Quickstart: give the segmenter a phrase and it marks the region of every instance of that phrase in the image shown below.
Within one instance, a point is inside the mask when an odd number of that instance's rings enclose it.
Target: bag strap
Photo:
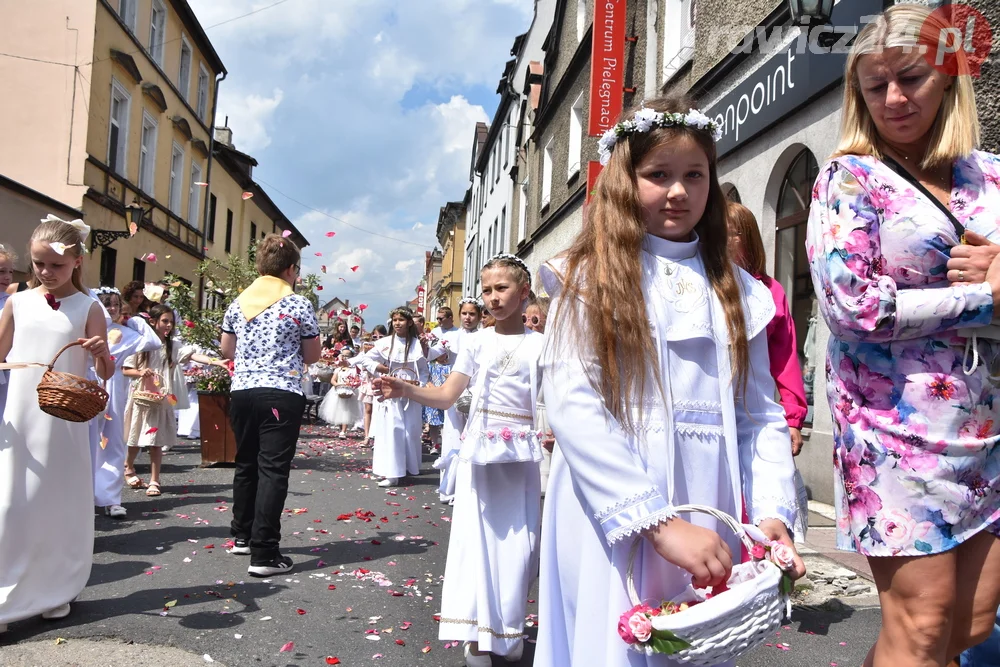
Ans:
[[[912,185],[943,213],[949,220],[953,226],[959,239],[960,244],[965,244],[965,236],[966,228],[958,220],[953,213],[947,206],[931,193],[927,189],[918,179],[893,158],[886,154],[882,156],[882,161],[901,177]]]

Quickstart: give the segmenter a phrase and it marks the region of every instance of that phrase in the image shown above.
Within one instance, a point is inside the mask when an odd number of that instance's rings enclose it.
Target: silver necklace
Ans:
[[[526,338],[526,334],[521,334],[519,342],[510,349],[505,349],[502,344],[500,335],[496,333],[499,348],[500,348],[494,363],[499,370],[499,375],[507,374],[508,369],[518,358],[517,353],[520,347]],[[513,367],[516,369],[516,365]]]

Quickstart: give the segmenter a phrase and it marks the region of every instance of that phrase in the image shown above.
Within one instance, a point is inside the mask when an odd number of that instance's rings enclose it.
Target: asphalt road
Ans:
[[[380,489],[367,471],[371,451],[355,440],[335,440],[326,427],[305,427],[294,464],[283,523],[283,551],[295,560],[295,571],[266,581],[247,576],[248,557],[231,556],[224,549],[229,537],[232,467],[201,468],[197,443],[183,443],[164,457],[164,495],[154,499],[126,488],[124,502],[130,516],[123,522],[97,515],[94,565],[90,583],[66,619],[50,622],[34,619],[15,624],[0,639],[0,665],[27,664],[136,665],[134,655],[126,659],[124,641],[143,645],[144,664],[161,664],[156,647],[171,647],[191,653],[195,663],[211,660],[232,667],[244,665],[316,665],[333,664],[401,667],[420,665],[458,667],[464,664],[460,646],[438,641],[436,620],[449,531],[450,508],[437,502],[437,476],[426,456],[423,475],[394,490]],[[737,662],[740,667],[859,665],[874,638],[878,623],[878,610],[833,607],[796,609],[791,623],[769,643]],[[537,604],[530,602],[528,636],[534,638]],[[529,639],[521,665],[532,665],[532,644]],[[148,476],[145,458],[140,457],[139,474]],[[159,656],[164,664],[178,664],[175,657]]]

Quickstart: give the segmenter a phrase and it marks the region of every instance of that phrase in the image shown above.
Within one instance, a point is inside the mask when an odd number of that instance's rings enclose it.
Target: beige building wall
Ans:
[[[94,2],[75,0],[47,0],[43,2],[0,2],[0,41],[4,52],[23,58],[0,57],[0,79],[3,83],[5,100],[0,106],[0,174],[75,208],[79,207],[86,187],[82,185],[91,90],[87,82],[93,79],[93,66],[87,64],[92,58],[97,7]]]
[[[450,236],[445,243],[441,265],[441,278],[442,286],[437,296],[440,304],[448,306],[452,309],[457,322],[459,303],[463,297],[462,290],[464,271],[465,225],[457,225],[454,229],[454,236]]]

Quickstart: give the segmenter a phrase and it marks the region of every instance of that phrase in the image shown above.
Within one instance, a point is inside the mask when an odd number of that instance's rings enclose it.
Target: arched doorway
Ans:
[[[775,277],[782,285],[788,298],[796,330],[799,360],[803,371],[807,402],[809,407],[807,423],[812,423],[815,368],[819,354],[815,348],[816,326],[818,319],[817,303],[809,271],[809,264],[805,248],[806,227],[813,185],[818,175],[819,167],[811,151],[803,149],[792,161],[785,174],[779,187],[776,205],[776,238]]]
[[[734,185],[727,184],[722,186],[723,191],[726,198],[730,201],[736,203],[742,203],[741,198],[737,189]]]

